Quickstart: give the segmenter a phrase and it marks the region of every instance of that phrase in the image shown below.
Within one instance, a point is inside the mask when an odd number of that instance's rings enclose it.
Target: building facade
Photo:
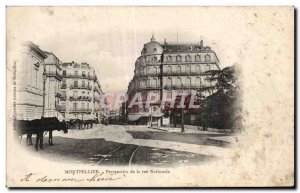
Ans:
[[[21,120],[27,120],[40,119],[43,115],[43,74],[45,65],[44,64],[45,60],[47,56],[39,47],[31,42],[26,42],[22,47],[22,59],[20,63],[16,64],[17,71],[16,82],[16,119]]]
[[[45,77],[44,88],[45,86],[45,108],[44,117],[56,117],[60,120],[63,120],[64,118],[61,112],[63,110],[62,106],[59,105],[60,101],[61,100],[65,100],[66,95],[65,97],[60,89],[61,84],[62,80],[62,73],[61,62],[57,57],[55,54],[48,52],[44,51],[44,52],[47,56],[44,63],[45,69],[44,75]]]
[[[102,93],[101,87],[94,70],[89,64],[85,63],[80,64],[75,62],[68,63],[62,63],[61,67],[62,69],[62,82],[60,87],[62,96],[65,97],[61,99],[59,104],[63,115],[67,121],[76,119],[83,120],[93,120],[97,119],[99,122],[101,118],[101,111],[100,100]]]
[[[159,102],[152,104],[147,108],[143,107],[142,109],[137,105],[130,108],[127,107],[135,94],[140,93],[144,104],[150,91],[161,96],[164,92],[168,97],[172,97],[172,92],[184,89],[194,90],[201,93],[202,96],[208,95],[212,94],[215,82],[209,80],[208,75],[206,72],[212,70],[219,70],[219,61],[215,52],[209,46],[203,46],[203,40],[199,43],[170,43],[165,40],[164,43],[160,43],[154,40],[156,39],[152,35],[151,41],[145,44],[141,52],[141,56],[137,58],[135,65],[134,76],[129,84],[127,92],[129,99],[126,106],[128,121],[138,124],[149,124],[149,122],[156,122],[158,125],[162,123],[163,112]]]

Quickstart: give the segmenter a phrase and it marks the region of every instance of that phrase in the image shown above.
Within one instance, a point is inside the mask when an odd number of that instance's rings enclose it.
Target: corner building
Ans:
[[[212,82],[208,80],[209,76],[206,72],[210,70],[219,70],[219,60],[215,52],[209,46],[203,46],[203,42],[201,39],[200,43],[175,43],[164,41],[164,43],[160,43],[155,40],[154,36],[152,36],[151,41],[145,44],[141,52],[141,56],[137,58],[135,65],[134,76],[130,82],[128,88],[127,93],[129,97],[126,106],[127,117],[129,122],[135,124],[149,124],[150,120],[155,124],[160,125],[162,122],[163,112],[160,107],[160,103],[153,104],[148,108],[144,108],[140,109],[137,105],[130,108],[127,107],[136,93],[140,93],[142,96],[143,104],[145,104],[149,91],[159,94],[166,93],[170,99],[172,92],[183,88],[200,92],[202,96],[209,96],[213,91],[213,87],[216,82]]]
[[[68,63],[64,63],[61,65],[62,69],[62,74],[61,93],[63,97],[60,101],[60,110],[64,116],[67,121],[76,119],[83,120],[97,120],[100,122],[101,115],[100,100],[102,93],[101,87],[94,70],[89,64],[85,63],[80,64],[75,62]]]

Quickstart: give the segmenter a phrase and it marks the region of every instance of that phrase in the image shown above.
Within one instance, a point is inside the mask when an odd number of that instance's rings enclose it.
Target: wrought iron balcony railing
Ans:
[[[213,86],[209,85],[192,84],[182,84],[180,85],[164,85],[163,88],[167,90],[171,90],[176,89],[174,90],[181,89],[198,89],[202,90],[201,89],[205,90],[206,89],[213,88]]]
[[[61,89],[66,89],[67,88],[67,84],[62,84],[61,87]]]
[[[90,108],[73,108],[69,109],[69,112],[74,113],[81,113],[92,112],[92,109]]]
[[[162,75],[167,76],[198,76],[205,75],[209,75],[212,73],[206,72],[197,72],[193,71],[187,72],[177,72],[179,71],[175,72],[171,72],[167,71],[162,73],[164,74]]]
[[[55,107],[57,111],[61,112],[62,111],[66,111],[66,106],[60,105],[58,105]]]
[[[88,96],[79,96],[75,97],[71,96],[69,99],[71,100],[69,101],[91,101],[92,99],[92,97]]]
[[[75,74],[65,73],[67,74],[62,74],[62,77],[67,78],[75,78],[86,79],[93,80],[97,80],[97,77],[93,75],[79,74]]]
[[[47,77],[54,77],[60,80],[62,80],[63,77],[62,74],[58,73],[60,72],[54,71],[48,71],[44,72],[44,75]]]
[[[159,89],[160,87],[160,85],[146,85],[142,86],[138,86],[137,89]]]
[[[93,88],[89,85],[70,85],[70,89],[85,89],[90,90]]]

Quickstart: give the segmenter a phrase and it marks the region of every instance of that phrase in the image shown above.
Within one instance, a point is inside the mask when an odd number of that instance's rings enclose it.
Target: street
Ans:
[[[96,165],[144,165],[163,166],[191,164],[199,164],[223,157],[230,148],[233,136],[228,134],[204,131],[199,131],[195,129],[186,129],[186,133],[181,133],[179,128],[164,129],[156,128],[147,128],[146,126],[118,125],[111,125],[107,126],[101,125],[95,125],[94,128],[81,130],[70,130],[66,135],[59,131],[54,132],[54,146],[48,146],[48,133],[44,138],[44,149],[36,152],[32,146],[26,146],[27,149],[37,155],[54,161],[58,161]]]

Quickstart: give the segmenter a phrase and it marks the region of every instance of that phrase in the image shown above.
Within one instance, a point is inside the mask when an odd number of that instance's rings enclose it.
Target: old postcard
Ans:
[[[294,143],[294,7],[96,7],[6,7],[7,28],[7,141],[6,181],[8,187],[294,187]]]

